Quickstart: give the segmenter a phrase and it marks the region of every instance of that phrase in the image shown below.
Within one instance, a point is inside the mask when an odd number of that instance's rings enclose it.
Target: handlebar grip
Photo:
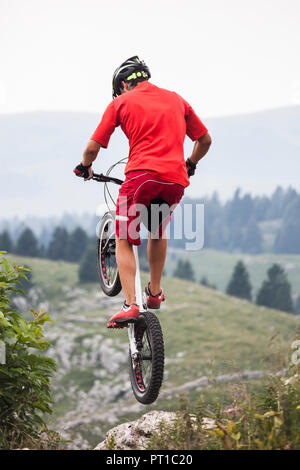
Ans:
[[[115,178],[108,176],[104,175],[103,173],[99,174],[93,173],[93,175],[92,179],[99,182],[109,182],[114,183],[118,185],[122,185],[123,181],[117,178]]]

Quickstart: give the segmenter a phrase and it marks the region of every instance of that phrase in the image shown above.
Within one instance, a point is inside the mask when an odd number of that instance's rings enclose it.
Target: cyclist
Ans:
[[[147,250],[150,270],[150,280],[145,289],[148,307],[158,309],[165,297],[160,283],[166,257],[167,243],[165,228],[175,207],[180,201],[199,160],[207,153],[211,144],[211,139],[207,129],[189,104],[178,94],[158,87],[149,82],[151,75],[148,66],[137,56],[133,56],[121,64],[113,73],[113,99],[106,109],[98,126],[91,138],[84,152],[82,161],[74,170],[76,175],[89,180],[92,176],[92,164],[101,148],[107,148],[111,134],[119,125],[129,140],[129,156],[125,171],[126,178],[120,189],[116,210],[116,258],[125,301],[121,309],[113,315],[106,326],[110,328],[124,326],[138,318],[139,312],[135,297],[135,274],[136,268],[132,245],[140,245],[139,224],[141,212],[139,204],[148,207],[155,201],[166,202],[170,208],[169,213],[161,222],[158,233],[154,237],[152,228],[148,226],[149,237]],[[195,143],[191,156],[185,162],[183,147],[185,135],[189,136]]]

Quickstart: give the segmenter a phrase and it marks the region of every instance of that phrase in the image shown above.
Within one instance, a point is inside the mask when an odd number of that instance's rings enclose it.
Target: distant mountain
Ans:
[[[17,215],[21,217],[28,214],[40,216],[60,215],[64,212],[75,212],[79,215],[84,212],[94,212],[97,206],[103,202],[103,189],[99,184],[92,182],[84,182],[76,178],[72,171],[75,165],[79,162],[86,143],[100,120],[100,115],[87,113],[53,112],[35,112],[12,115],[0,115],[0,152],[1,166],[0,189],[0,217]],[[278,185],[299,187],[300,159],[300,105],[251,114],[203,120],[207,126],[213,138],[213,144],[209,153],[202,161],[190,187],[186,191],[187,195],[194,197],[217,190],[223,199],[229,197],[238,186],[244,190],[256,193],[269,193]],[[118,128],[111,140],[109,150],[101,150],[95,166],[96,171],[106,171],[111,164],[128,155],[128,146],[126,138]],[[187,139],[185,146],[187,156],[192,148],[192,142]],[[115,174],[120,176],[123,170],[119,169]],[[118,188],[113,188],[114,195]]]

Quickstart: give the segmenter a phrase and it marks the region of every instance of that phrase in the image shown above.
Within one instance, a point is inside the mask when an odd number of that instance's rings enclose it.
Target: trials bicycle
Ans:
[[[155,314],[147,310],[147,297],[142,291],[139,264],[138,247],[133,245],[133,249],[136,265],[135,288],[136,303],[139,307],[139,316],[135,323],[128,323],[129,353],[129,372],[132,389],[135,397],[141,404],[151,404],[157,399],[163,378],[164,368],[164,343],[163,336],[159,320]],[[105,213],[98,225],[97,232],[98,237],[97,248],[98,270],[100,285],[104,293],[109,296],[115,296],[119,294],[122,289],[117,266],[116,257],[115,222],[115,211],[110,210],[108,205],[108,212]],[[107,175],[99,174],[94,173],[92,179],[95,181],[105,183],[105,189],[109,194],[112,201],[114,202],[111,195],[108,190],[107,183],[113,183],[120,186],[124,181]],[[107,200],[105,196],[106,204]]]

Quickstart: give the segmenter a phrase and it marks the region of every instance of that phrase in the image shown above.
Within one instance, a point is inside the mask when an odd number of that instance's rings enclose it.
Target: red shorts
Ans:
[[[116,209],[116,234],[121,239],[127,239],[132,245],[141,245],[139,233],[140,229],[140,221],[142,221],[154,237],[160,237],[168,224],[172,213],[184,194],[184,187],[179,184],[165,181],[142,170],[137,170],[127,173],[126,178],[120,189]]]

